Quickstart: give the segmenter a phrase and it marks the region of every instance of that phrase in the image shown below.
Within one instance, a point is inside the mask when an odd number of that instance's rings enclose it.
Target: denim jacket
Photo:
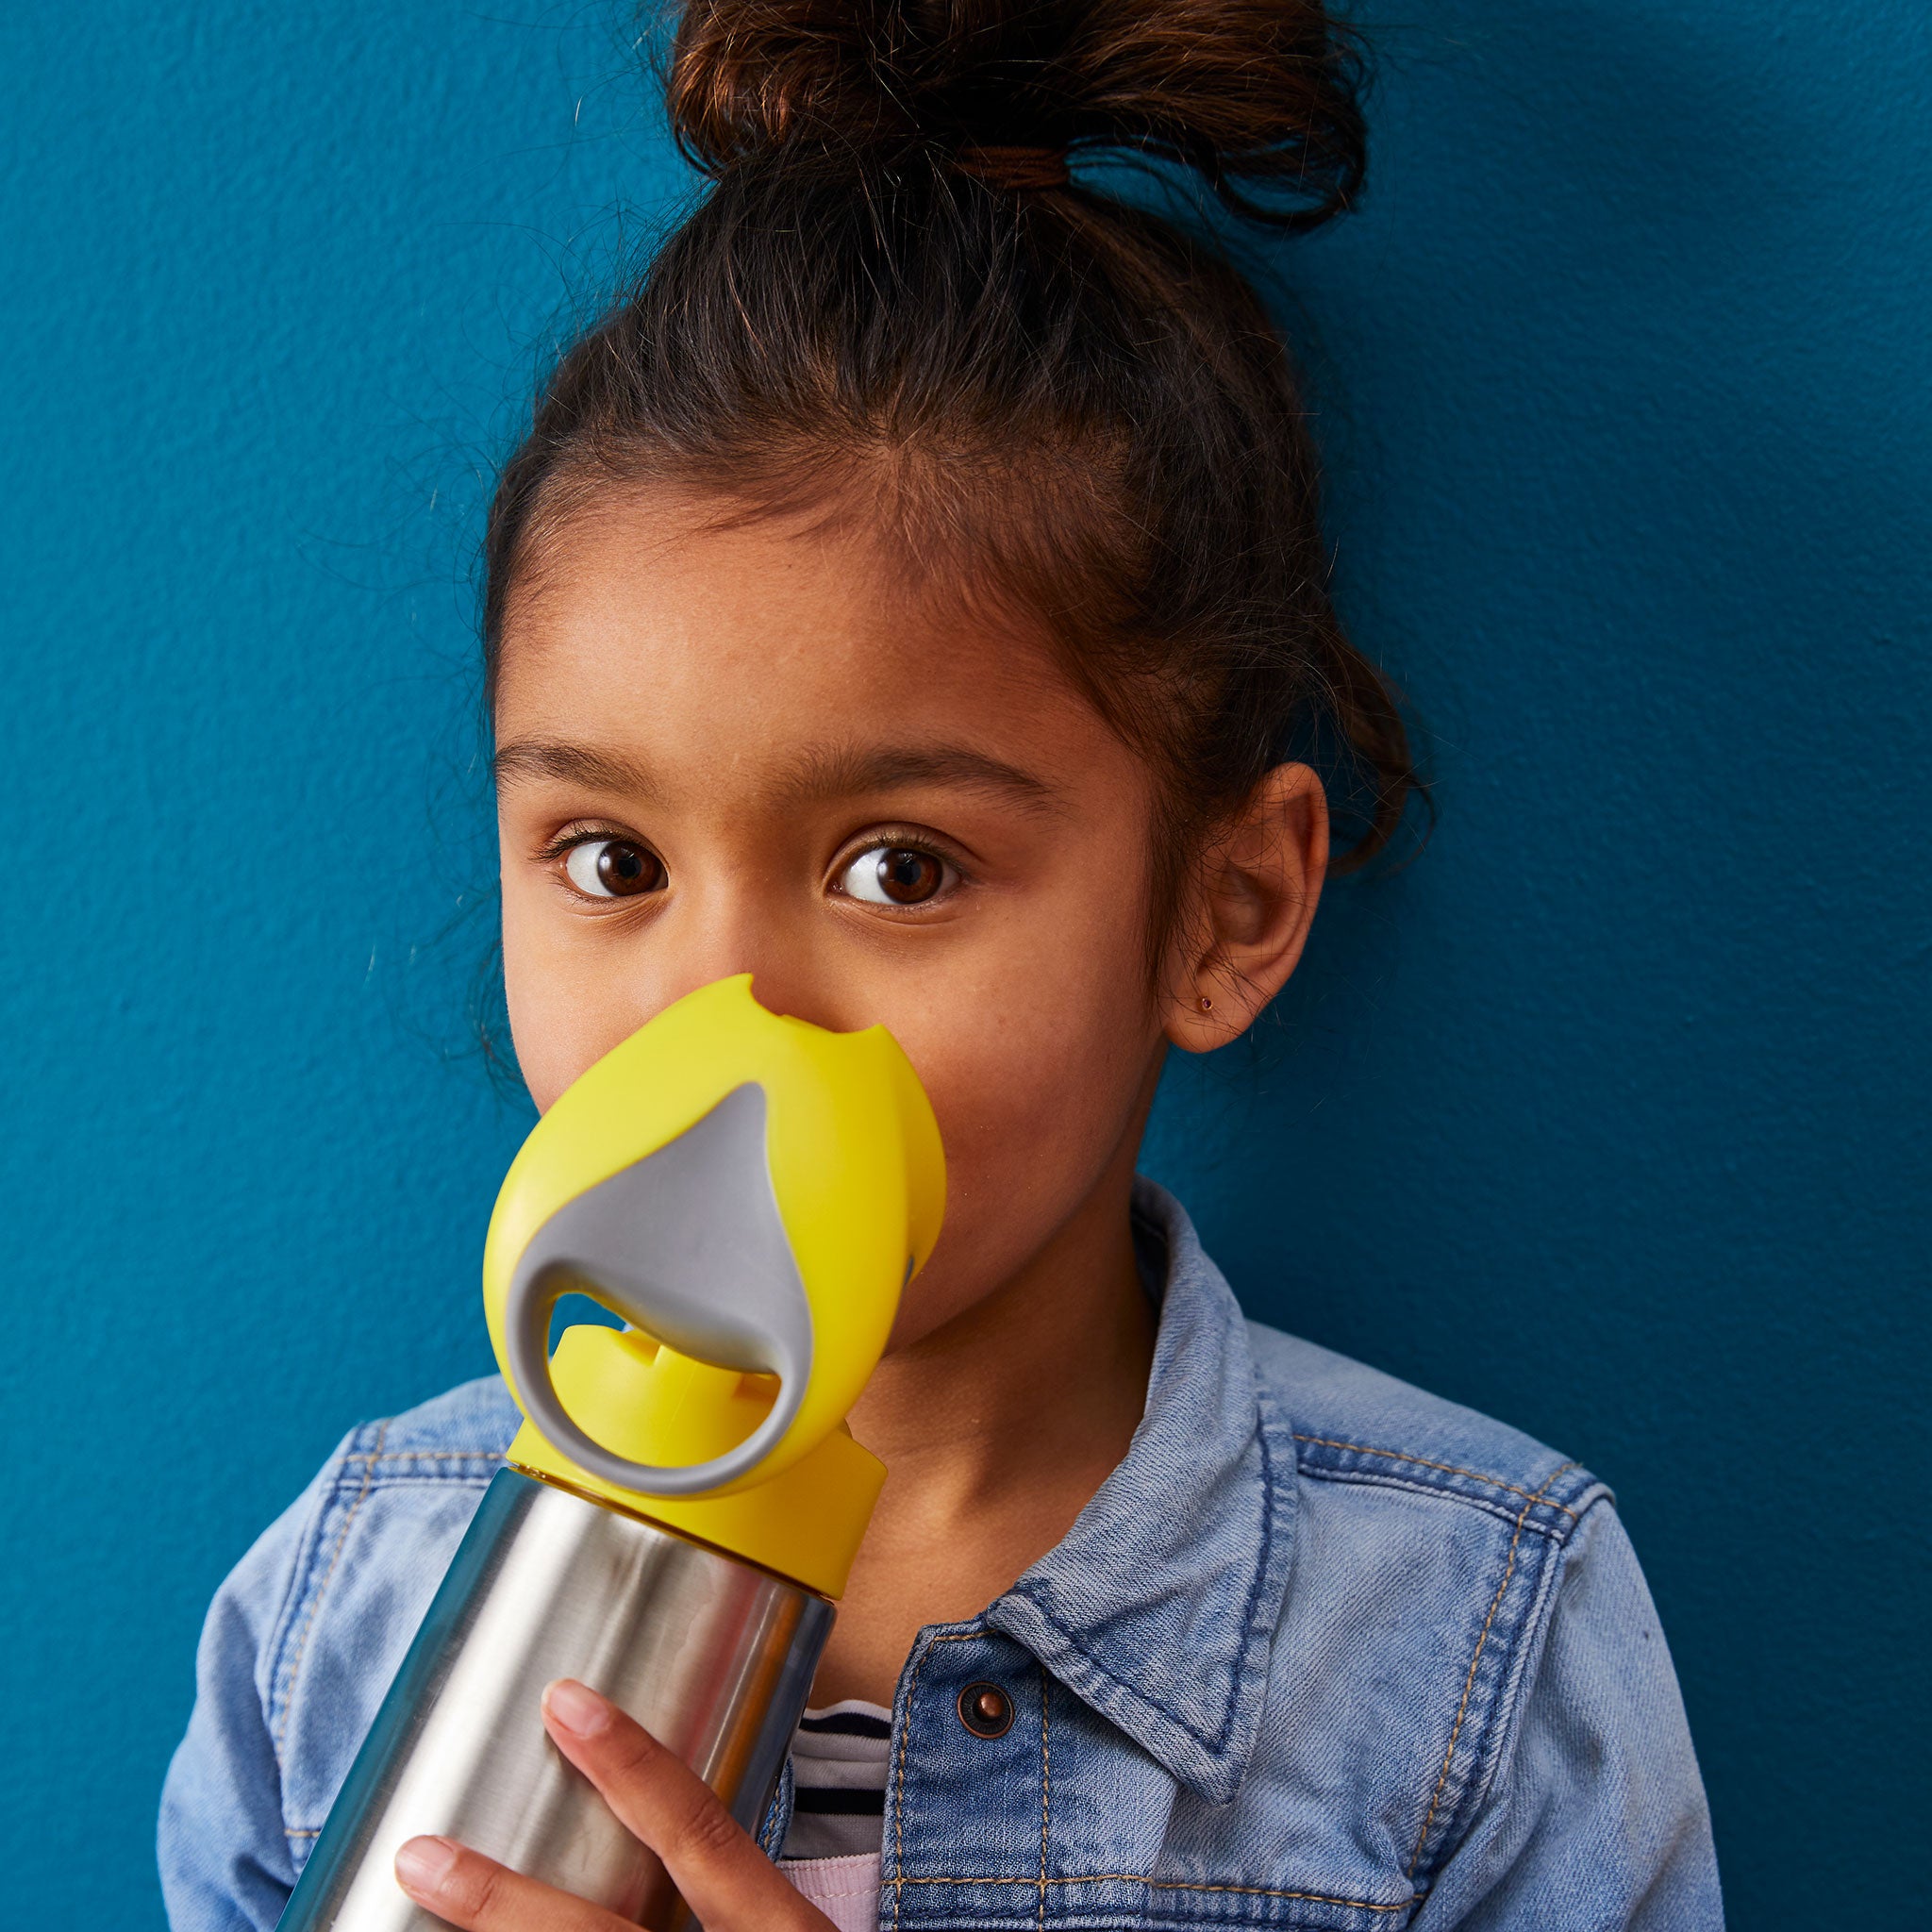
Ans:
[[[1291,1337],[1248,1322],[1174,1202],[1142,1183],[1136,1228],[1165,1291],[1144,1415],[1126,1455],[1057,1547],[973,1621],[922,1631],[898,1683],[882,1845],[881,1929],[1266,1926],[1324,1932],[1715,1932],[1723,1921],[1707,1807],[1667,1648],[1635,1557],[1602,1483],[1521,1434]],[[175,1932],[233,1932],[274,1925],[396,1666],[519,1420],[500,1383],[489,1379],[355,1432],[220,1590],[199,1650],[197,1704],[163,1793],[159,1857]],[[1018,1716],[995,1740],[968,1731],[957,1712],[960,1690],[981,1680],[1006,1689]],[[768,1849],[786,1825],[788,1777],[766,1826]]]

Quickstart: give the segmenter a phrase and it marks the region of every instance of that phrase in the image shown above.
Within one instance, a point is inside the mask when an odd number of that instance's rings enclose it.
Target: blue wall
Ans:
[[[1287,259],[1324,394],[1344,603],[1361,636],[1401,668],[1428,718],[1443,826],[1424,860],[1387,883],[1340,889],[1260,1059],[1179,1070],[1149,1160],[1181,1187],[1255,1311],[1521,1424],[1612,1478],[1660,1598],[1705,1760],[1739,1926],[1890,1922],[1924,1845],[1924,1546],[1908,1474],[1928,1385],[1924,1245],[1925,771],[1932,46],[1919,0],[1447,0],[1388,14],[1373,204]],[[20,1924],[159,1924],[148,1847],[155,1788],[186,1712],[197,1618],[218,1577],[350,1424],[486,1367],[473,1289],[485,1213],[526,1117],[461,1049],[491,855],[476,767],[468,573],[490,465],[551,333],[685,187],[626,69],[617,8],[107,4],[0,17],[0,317],[8,381],[0,539],[4,917],[7,1549],[0,1570],[0,1872]]]

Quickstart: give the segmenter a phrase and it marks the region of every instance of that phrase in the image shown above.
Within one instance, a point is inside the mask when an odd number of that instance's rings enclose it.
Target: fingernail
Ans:
[[[587,1737],[596,1735],[608,1727],[611,1710],[606,1700],[577,1681],[566,1678],[554,1681],[544,1692],[544,1708],[562,1727],[578,1736]]]
[[[408,1840],[397,1852],[394,1862],[397,1876],[407,1887],[420,1890],[436,1890],[458,1858],[458,1847],[449,1840],[436,1836],[421,1836]]]

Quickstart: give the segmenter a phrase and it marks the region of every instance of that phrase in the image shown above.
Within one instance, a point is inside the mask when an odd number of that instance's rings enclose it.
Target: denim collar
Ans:
[[[1205,1254],[1187,1214],[1165,1191],[1143,1179],[1135,1188],[1137,1237],[1165,1249],[1165,1281],[1145,1408],[1124,1460],[1101,1486],[1062,1541],[989,1608],[984,1621],[1026,1647],[1065,1686],[1151,1754],[1184,1788],[1213,1803],[1233,1797],[1255,1742],[1291,1553],[1296,1491],[1292,1427],[1258,1389],[1244,1318],[1225,1279]]]

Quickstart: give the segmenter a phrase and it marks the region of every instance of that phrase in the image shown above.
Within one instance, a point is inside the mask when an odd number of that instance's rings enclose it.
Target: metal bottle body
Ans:
[[[281,1932],[437,1932],[441,1923],[413,1906],[396,1884],[391,1862],[400,1844],[422,1832],[448,1835],[523,1873],[587,1898],[636,1923],[663,1924],[675,1895],[658,1860],[630,1836],[545,1735],[538,1709],[542,1687],[558,1676],[576,1676],[612,1699],[700,1773],[749,1831],[760,1824],[834,1616],[827,1599],[675,1533],[512,1469],[494,1477],[378,1713],[281,1920]]]

